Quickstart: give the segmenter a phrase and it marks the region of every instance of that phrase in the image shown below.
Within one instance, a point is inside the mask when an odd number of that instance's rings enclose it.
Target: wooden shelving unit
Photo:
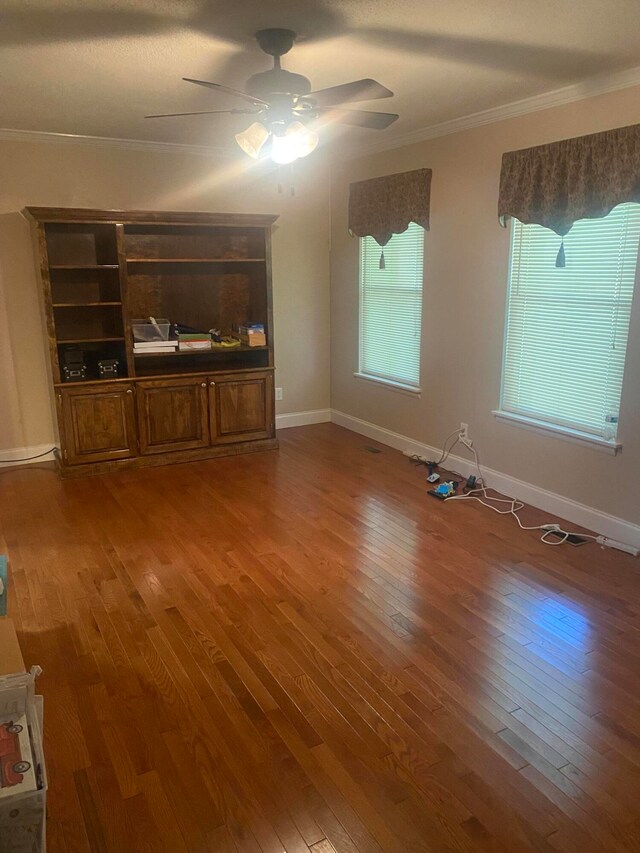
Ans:
[[[57,397],[61,443],[60,465],[65,476],[117,467],[183,460],[275,446],[270,228],[276,217],[176,212],[27,208],[24,213],[34,224],[41,278],[53,381]],[[209,351],[133,352],[132,320],[151,315],[204,331],[215,328],[232,335],[240,324],[261,323],[266,327],[267,346],[218,348]],[[87,369],[86,380],[65,383],[63,367],[69,348],[81,349]],[[99,362],[117,360],[118,377],[100,379]]]

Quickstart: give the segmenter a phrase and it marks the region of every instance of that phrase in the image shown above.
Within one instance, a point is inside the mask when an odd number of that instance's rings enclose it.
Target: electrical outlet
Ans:
[[[283,389],[281,388],[276,388],[275,391],[275,397],[276,401],[282,401],[283,399]]]
[[[461,422],[459,432],[459,441],[465,446],[470,449],[472,449],[473,443],[469,435],[468,428],[468,424]]]

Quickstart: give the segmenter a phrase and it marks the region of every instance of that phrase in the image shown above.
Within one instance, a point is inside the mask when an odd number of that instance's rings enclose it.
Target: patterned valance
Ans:
[[[352,235],[361,237],[372,236],[381,246],[385,246],[393,234],[404,232],[412,221],[422,226],[425,230],[429,229],[431,169],[422,169],[352,183],[350,187],[349,208],[349,229]]]
[[[514,217],[526,224],[534,223],[547,227],[562,236],[567,234],[576,220],[606,216],[616,205],[627,202],[640,202],[640,124],[503,154],[498,211],[502,223],[509,217]]]

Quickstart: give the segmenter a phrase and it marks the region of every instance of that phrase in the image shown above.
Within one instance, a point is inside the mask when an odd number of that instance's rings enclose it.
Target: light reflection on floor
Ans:
[[[537,601],[531,609],[531,619],[537,625],[555,634],[561,633],[570,644],[582,652],[587,652],[592,650],[591,640],[593,636],[592,627],[588,618],[577,610],[553,599],[546,599],[541,601]]]

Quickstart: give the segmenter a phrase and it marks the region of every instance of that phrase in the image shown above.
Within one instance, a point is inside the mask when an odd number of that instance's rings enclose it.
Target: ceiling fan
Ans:
[[[257,159],[270,140],[270,159],[279,164],[289,163],[312,152],[318,144],[318,133],[308,123],[326,116],[339,123],[379,130],[385,129],[398,119],[398,114],[349,109],[341,105],[353,102],[391,97],[394,93],[374,80],[367,78],[311,92],[311,84],[308,78],[281,68],[280,58],[292,49],[297,35],[289,29],[272,28],[257,31],[256,38],[261,49],[274,59],[273,69],[252,75],[247,82],[244,92],[216,83],[188,78],[182,78],[187,82],[228,94],[243,100],[248,106],[240,108],[154,115],[145,118],[161,118],[198,115],[231,114],[253,115],[257,118],[247,129],[235,136],[237,143],[248,154]]]

